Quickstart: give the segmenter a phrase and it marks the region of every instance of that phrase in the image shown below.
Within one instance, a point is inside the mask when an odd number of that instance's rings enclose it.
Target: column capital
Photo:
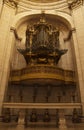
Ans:
[[[9,6],[9,7],[16,8],[18,4],[18,1],[16,0],[3,0],[3,3]]]
[[[68,0],[68,2],[69,8],[73,10],[74,9],[80,6],[81,5],[83,5],[83,0]]]

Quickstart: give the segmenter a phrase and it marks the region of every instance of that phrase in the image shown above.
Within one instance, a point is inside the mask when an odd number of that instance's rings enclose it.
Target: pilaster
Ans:
[[[11,25],[13,20],[13,18],[15,14],[15,8],[10,7],[5,3],[4,2],[3,8],[2,15],[1,13],[0,26],[0,85],[1,83],[0,88],[0,116],[1,114],[2,108],[4,97],[4,95],[6,91],[6,89],[8,85],[8,81],[10,70],[11,57],[12,53],[12,49],[14,45],[14,35],[10,30]],[[15,7],[14,5],[13,7]]]
[[[83,75],[84,77],[83,72],[82,63],[80,53],[81,50],[79,50],[79,44],[77,38],[76,31],[73,31],[72,35],[73,37],[73,44],[74,42],[73,46],[74,50],[73,48],[74,54],[74,58],[75,58],[74,62],[76,66],[75,69],[76,73],[76,77],[77,81],[76,79],[79,91],[79,93],[80,97],[78,98],[81,98],[82,107],[83,113],[84,116],[84,82]],[[80,101],[80,100],[79,99],[79,101]]]
[[[3,0],[0,0],[0,17],[1,15],[1,14],[3,6]]]

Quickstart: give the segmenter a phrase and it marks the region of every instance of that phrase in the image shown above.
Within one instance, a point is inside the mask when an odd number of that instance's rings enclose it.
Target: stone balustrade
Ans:
[[[25,69],[11,71],[10,77],[10,81],[18,81],[30,79],[51,79],[60,80],[62,81],[75,83],[76,79],[75,81],[75,72],[71,70],[64,70],[60,68],[55,67],[57,66],[45,65],[33,65],[35,66],[31,65],[33,66],[27,66],[27,68],[23,68]]]

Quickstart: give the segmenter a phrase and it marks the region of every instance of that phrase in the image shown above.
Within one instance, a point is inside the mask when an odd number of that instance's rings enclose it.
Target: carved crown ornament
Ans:
[[[17,7],[18,1],[19,0],[3,0],[3,3],[8,5],[9,6],[14,8]]]
[[[76,8],[81,5],[83,4],[83,0],[68,0],[68,4],[70,9],[72,9]]]

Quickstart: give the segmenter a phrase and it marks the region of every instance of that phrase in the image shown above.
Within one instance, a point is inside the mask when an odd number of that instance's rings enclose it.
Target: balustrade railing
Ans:
[[[65,79],[70,79],[70,81],[75,82],[75,72],[71,70],[64,70],[60,68],[55,67],[57,66],[51,66],[45,65],[41,66],[43,65],[39,65],[35,66],[29,66],[26,68],[19,70],[17,70],[11,71],[10,78],[11,79],[14,77],[20,77],[26,75],[30,75],[31,74],[32,76],[34,73],[37,78],[41,78],[37,76],[38,74],[43,75],[47,74],[48,76],[49,74],[49,78],[52,77],[50,78],[54,77],[52,78],[60,77],[60,79],[67,80]],[[28,76],[27,77],[28,79]]]

